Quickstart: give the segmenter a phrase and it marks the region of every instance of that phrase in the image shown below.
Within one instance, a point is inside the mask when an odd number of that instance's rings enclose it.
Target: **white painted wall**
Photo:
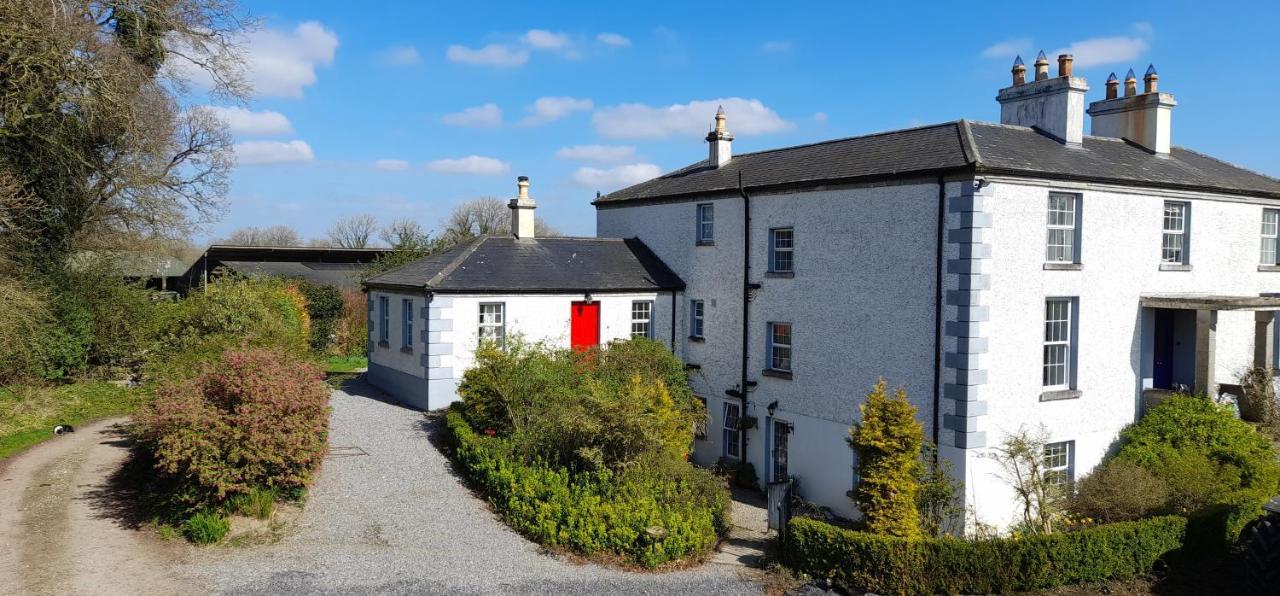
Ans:
[[[382,290],[372,290],[368,293],[371,322],[368,329],[371,362],[419,377],[423,376],[423,368],[419,355],[423,346],[420,337],[423,321],[420,310],[425,304],[425,295]],[[402,351],[402,299],[411,299],[413,306],[413,330],[414,338],[412,351]],[[386,345],[379,345],[379,322],[378,301],[381,296],[389,297],[389,337]]]

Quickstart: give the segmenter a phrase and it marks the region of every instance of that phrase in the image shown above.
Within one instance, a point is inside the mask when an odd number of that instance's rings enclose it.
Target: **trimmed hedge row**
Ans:
[[[728,527],[729,495],[712,475],[681,463],[685,469],[674,473],[655,472],[587,473],[572,475],[565,469],[528,464],[512,453],[504,439],[478,435],[457,411],[450,411],[446,417],[446,425],[456,461],[468,477],[481,488],[492,505],[512,528],[542,545],[565,548],[586,555],[614,555],[648,568],[683,559],[700,557],[711,550]]]
[[[883,594],[998,593],[1047,589],[1057,586],[1138,576],[1151,572],[1160,560],[1182,547],[1188,521],[1180,517],[1160,517],[1132,522],[1121,522],[1057,534],[971,541],[953,538],[910,540],[842,529],[813,519],[797,518],[790,521],[785,552],[790,566],[798,571],[866,591]]]

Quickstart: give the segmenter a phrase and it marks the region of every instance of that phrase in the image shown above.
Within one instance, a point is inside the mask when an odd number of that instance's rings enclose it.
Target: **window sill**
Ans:
[[[1083,267],[1082,263],[1066,263],[1048,262],[1043,264],[1043,270],[1050,271],[1080,271]]]
[[[1257,269],[1260,272],[1280,272],[1280,264],[1275,265],[1259,265]]]
[[[714,246],[715,242],[712,240],[700,240],[695,242],[695,246]]]
[[[687,363],[683,366],[685,370],[701,370],[701,365],[694,363]]]
[[[783,272],[775,271],[768,271],[763,275],[767,278],[794,278],[795,274],[794,271]]]
[[[411,347],[403,347],[398,350],[402,353],[411,354],[413,353],[413,348]]]
[[[764,369],[761,374],[764,376],[788,380],[792,380],[793,376],[791,371],[787,371],[772,369]]]
[[[1082,392],[1078,390],[1070,389],[1064,390],[1050,390],[1042,392],[1039,399],[1042,402],[1078,399],[1082,396]]]
[[[706,341],[705,336],[688,336],[688,340],[692,342],[703,343]]]
[[[1191,271],[1193,267],[1189,264],[1169,263],[1162,263],[1158,266],[1160,271]]]
[[[379,348],[389,348],[389,344],[390,345],[388,341],[380,341],[376,343]]]

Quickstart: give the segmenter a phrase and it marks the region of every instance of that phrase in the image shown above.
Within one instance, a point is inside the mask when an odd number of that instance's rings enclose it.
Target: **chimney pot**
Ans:
[[[1119,81],[1115,73],[1113,71],[1106,81],[1106,99],[1113,99],[1117,98],[1118,94]]]
[[[1015,59],[1012,68],[1013,85],[1022,85],[1026,83],[1026,67],[1019,54]]]
[[[1034,63],[1035,73],[1035,80],[1038,81],[1048,79],[1048,67],[1049,63],[1046,56],[1043,51],[1040,51]]]
[[[1172,109],[1177,105],[1171,94],[1157,92],[1156,87],[1157,75],[1153,66],[1146,70],[1146,91],[1141,94],[1136,93],[1137,79],[1133,69],[1129,69],[1124,78],[1124,97],[1116,97],[1119,83],[1114,74],[1107,79],[1107,98],[1090,104],[1088,112],[1091,117],[1091,132],[1093,136],[1124,139],[1141,146],[1156,154],[1169,154],[1171,149],[1171,125]]]
[[[706,140],[709,144],[709,162],[712,167],[718,168],[730,161],[732,155],[731,150],[731,144],[734,137],[727,129],[727,117],[721,105],[715,115],[712,130],[708,133]]]
[[[508,205],[511,212],[511,229],[512,235],[519,239],[533,238],[535,234],[535,220],[534,211],[537,203],[528,195],[529,179],[526,175],[517,177],[518,196],[511,200]]]
[[[1136,95],[1136,76],[1131,67],[1126,75],[1124,82],[1124,95],[1128,97]]]
[[[1144,76],[1144,93],[1155,93],[1158,89],[1158,81],[1159,77],[1152,63],[1150,64]]]
[[[1073,56],[1070,54],[1060,54],[1058,57],[1058,61],[1059,77],[1070,77],[1072,74]]]

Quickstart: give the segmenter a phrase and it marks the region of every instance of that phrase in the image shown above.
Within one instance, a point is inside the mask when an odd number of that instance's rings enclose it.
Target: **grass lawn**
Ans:
[[[53,437],[52,426],[61,423],[77,425],[96,419],[134,412],[144,401],[145,393],[141,390],[132,390],[103,382],[84,382],[65,385],[47,386],[16,386],[0,387],[0,459],[5,458],[27,447]]]
[[[342,373],[350,373],[360,371],[366,369],[368,365],[366,356],[334,356],[326,359],[325,366],[325,372],[329,374]]]

